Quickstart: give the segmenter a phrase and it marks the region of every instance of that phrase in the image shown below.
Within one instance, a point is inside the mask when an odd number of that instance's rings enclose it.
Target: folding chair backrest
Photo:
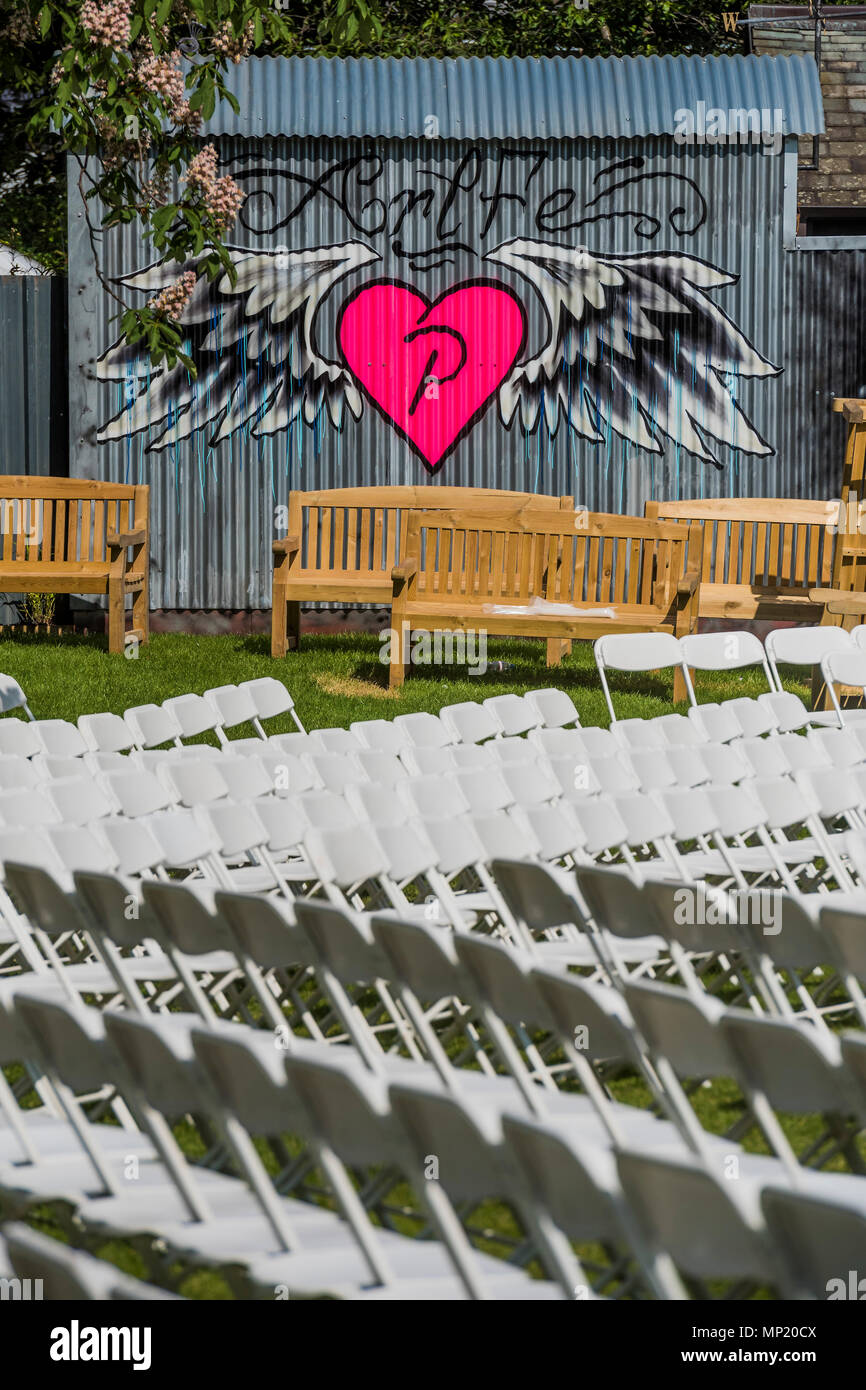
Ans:
[[[789,1297],[809,1297],[815,1300],[862,1300],[866,1289],[862,1273],[863,1250],[866,1246],[866,1217],[861,1206],[840,1194],[837,1198],[793,1192],[787,1189],[767,1187],[762,1192],[761,1205],[771,1239],[783,1258],[789,1285]]]
[[[541,719],[537,709],[523,697],[515,694],[505,694],[484,699],[484,708],[488,710],[499,723],[505,736],[516,736],[526,733],[531,729],[539,726]]]
[[[394,979],[403,982],[422,999],[435,999],[454,996],[465,999],[467,976],[457,957],[452,937],[441,929],[387,915],[374,915],[370,921],[371,935],[389,960]]]
[[[641,889],[626,870],[591,866],[579,866],[576,872],[578,887],[597,925],[620,937],[629,938],[646,936],[648,931],[647,908]]]
[[[82,757],[88,750],[88,746],[78,728],[73,724],[61,719],[34,720],[33,729],[39,741],[42,751],[48,755],[59,757]]]
[[[397,755],[401,749],[408,747],[411,741],[405,727],[397,722],[379,719],[364,721],[358,721],[351,724],[350,729],[362,743],[366,747],[372,751],[388,752]]]
[[[387,857],[373,832],[365,826],[356,825],[346,829],[308,831],[304,839],[304,845],[321,881],[345,889],[386,872],[388,867]]]
[[[555,688],[527,692],[525,700],[537,716],[540,724],[549,729],[560,728],[567,725],[581,725],[578,712],[570,696],[565,692]]]
[[[0,755],[5,756],[11,754],[27,757],[40,753],[43,747],[34,727],[35,722],[26,722],[17,718],[0,719]]]
[[[163,706],[152,704],[145,704],[125,710],[123,718],[129,729],[132,738],[136,746],[142,748],[152,748],[167,743],[173,744],[181,738],[182,726],[172,713]]]
[[[29,720],[33,720],[34,717],[31,712],[25,695],[19,683],[13,678],[5,674],[0,674],[0,713],[8,713],[11,709],[23,708]]]
[[[81,913],[75,899],[65,892],[50,872],[34,865],[5,861],[4,870],[7,887],[31,923],[51,936],[64,934],[70,931],[86,931],[89,925],[89,919]]]
[[[286,1081],[283,1064],[284,1054],[267,1035],[257,1036],[235,1025],[218,1022],[213,1028],[191,1030],[191,1040],[196,1058],[209,1080],[212,1089],[224,1105],[252,1135],[271,1135],[288,1132],[308,1137],[310,1128],[305,1108]]]
[[[795,1113],[834,1112],[846,1115],[852,1107],[852,1093],[843,1067],[838,1041],[829,1035],[794,1021],[765,1017],[760,1018],[744,1010],[727,1009],[721,1020],[720,1027],[733,1056],[737,1058],[739,1075],[750,1082],[765,1095],[774,1109]]]
[[[209,689],[204,692],[204,698],[213,708],[223,728],[233,728],[245,723],[250,723],[257,718],[258,712],[252,693],[249,689],[232,684]]]
[[[307,934],[290,918],[285,907],[275,900],[258,894],[239,893],[233,890],[220,890],[215,894],[214,903],[216,911],[228,926],[237,948],[266,970],[311,963],[317,958]]]
[[[89,1091],[117,1078],[117,1069],[110,1052],[104,1045],[104,1016],[96,1009],[72,1006],[62,1001],[22,993],[16,996],[15,1010],[34,1042],[37,1055],[43,1057],[64,1083],[75,1091]]]
[[[689,668],[707,671],[719,671],[739,669],[754,665],[761,665],[765,673],[770,690],[774,686],[764,646],[755,634],[747,631],[687,634],[679,640]]]
[[[581,913],[575,897],[566,892],[559,878],[548,866],[537,863],[495,857],[491,860],[490,868],[498,888],[514,917],[532,932],[568,925],[584,926]]]
[[[597,639],[594,645],[594,653],[599,676],[612,722],[616,723],[616,716],[607,681],[606,673],[608,669],[631,672],[676,668],[682,671],[690,705],[696,703],[687,664],[679,640],[670,633],[610,634]]]
[[[455,741],[450,732],[436,716],[425,712],[419,712],[398,716],[394,720],[394,725],[402,731],[412,745],[417,746],[438,748],[447,746]]]
[[[494,738],[502,734],[502,723],[485,704],[469,701],[441,708],[438,717],[450,733],[454,743],[480,744],[483,740]]]
[[[284,713],[291,713],[303,733],[303,729],[295,713],[294,700],[283,683],[274,677],[259,677],[239,684],[239,689],[248,691],[255,705],[258,718],[264,720],[275,718]]]
[[[299,899],[295,905],[295,912],[299,926],[307,935],[319,956],[344,984],[353,984],[388,977],[390,964],[381,952],[362,919],[348,910],[328,903]]]
[[[841,627],[800,625],[795,627],[774,629],[766,636],[765,647],[770,666],[774,676],[776,689],[782,691],[782,685],[778,670],[779,664],[812,666],[819,665],[828,652],[850,649],[852,645],[850,635]]]
[[[133,736],[124,719],[112,713],[101,713],[80,716],[77,722],[77,726],[89,748],[95,751],[126,751],[134,744]]]
[[[457,937],[454,944],[458,958],[468,975],[476,982],[476,993],[486,1000],[497,1015],[509,1024],[525,1024],[530,1027],[553,1030],[555,1024],[544,1001],[514,950],[497,941],[471,932]]]
[[[145,880],[141,886],[144,902],[160,923],[165,934],[184,954],[197,955],[219,950],[233,950],[234,943],[228,928],[219,915],[214,915],[196,893],[182,884],[158,880]]]
[[[683,989],[655,982],[635,981],[625,985],[625,999],[638,1031],[657,1055],[667,1059],[679,1076],[700,1077],[730,1076],[734,1070],[732,1058],[718,1024],[722,1008],[712,999],[697,1001]]]
[[[134,1082],[148,1103],[167,1117],[174,1119],[187,1114],[201,1113],[205,1108],[202,1082],[194,1063],[192,1046],[187,1027],[173,1026],[170,1016],[147,1018],[125,1012],[105,1014],[105,1032]]]
[[[221,724],[220,716],[214,708],[203,696],[192,693],[166,699],[163,703],[163,708],[176,719],[180,726],[183,738],[192,738],[207,732],[217,731]]]

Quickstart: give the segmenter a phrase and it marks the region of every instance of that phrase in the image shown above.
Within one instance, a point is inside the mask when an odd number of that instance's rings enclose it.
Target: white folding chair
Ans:
[[[597,639],[594,645],[595,660],[612,725],[617,721],[607,679],[607,671],[644,672],[671,668],[682,672],[690,704],[696,704],[687,662],[678,639],[667,633],[609,634]]]
[[[263,721],[278,717],[283,714],[289,714],[300,732],[305,733],[306,731],[297,713],[293,698],[283,683],[275,677],[259,677],[240,683],[238,689],[248,691],[256,707],[256,721]]]
[[[770,691],[776,687],[764,646],[756,635],[746,630],[717,633],[691,633],[681,638],[680,643],[689,667],[700,671],[727,672],[758,665],[762,668]]]
[[[562,728],[567,726],[580,727],[580,720],[578,712],[570,696],[564,691],[554,688],[530,691],[523,697],[539,718],[541,725],[547,729]]]
[[[0,713],[7,714],[10,710],[20,708],[24,710],[28,720],[33,721],[34,717],[30,709],[25,695],[19,683],[13,678],[5,674],[0,674]]]
[[[539,726],[541,719],[536,707],[525,698],[513,693],[484,699],[483,705],[501,725],[502,735],[512,737],[520,736]]]

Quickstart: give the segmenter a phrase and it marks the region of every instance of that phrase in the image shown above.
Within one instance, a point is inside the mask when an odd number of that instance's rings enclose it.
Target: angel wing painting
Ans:
[[[531,434],[543,424],[551,435],[569,431],[596,445],[615,435],[640,450],[660,456],[669,442],[717,466],[719,446],[761,456],[775,452],[747,416],[738,399],[740,379],[774,376],[779,370],[752,345],[711,296],[738,278],[698,258],[674,252],[607,256],[555,243],[514,238],[485,254],[491,275],[461,280],[431,300],[415,285],[371,274],[380,255],[361,240],[280,254],[231,249],[237,279],[199,280],[180,320],[198,371],[193,380],[183,366],[155,368],[125,343],[115,344],[98,360],[99,378],[126,383],[126,402],[98,433],[101,443],[148,431],[147,452],[164,450],[202,429],[211,446],[246,428],[255,439],[326,417],[338,431],[369,407],[383,416],[433,474],[496,402],[503,427]],[[180,273],[178,266],[155,265],[124,279],[125,286],[147,292],[159,291]],[[322,303],[342,291],[329,342],[319,343]]]
[[[154,368],[138,349],[120,341],[97,360],[98,378],[127,382],[127,404],[99,430],[99,443],[150,430],[146,452],[162,451],[202,428],[211,447],[248,425],[254,438],[284,430],[298,417],[311,426],[324,409],[335,426],[341,427],[344,405],[358,419],[363,407],[357,384],[344,367],[318,355],[312,327],[321,302],[341,278],[379,259],[378,253],[358,240],[295,252],[256,253],[230,248],[237,279],[233,285],[227,273],[212,282],[200,278],[181,318],[198,374],[193,380],[184,366]],[[122,280],[130,289],[160,291],[186,269],[195,269],[195,261],[182,266],[159,263]]]
[[[488,253],[486,259],[511,268],[533,285],[544,305],[548,328],[546,340],[511,372],[498,391],[502,422],[509,425],[517,414],[523,429],[534,430],[542,410],[552,433],[563,422],[592,442],[601,442],[605,426],[642,449],[659,455],[666,437],[707,462],[718,463],[709,441],[714,440],[749,454],[766,455],[775,452],[747,420],[731,388],[737,377],[769,377],[781,370],[760,355],[706,292],[733,284],[737,278],[697,258],[680,254],[653,254],[603,257],[575,248],[517,238]]]

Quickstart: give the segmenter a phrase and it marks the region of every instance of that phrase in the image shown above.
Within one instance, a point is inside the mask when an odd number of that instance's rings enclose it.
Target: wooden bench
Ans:
[[[413,631],[465,631],[547,639],[547,665],[559,664],[566,643],[574,639],[593,639],[611,632],[664,631],[680,636],[696,628],[700,591],[701,527],[626,516],[526,509],[485,515],[475,512],[422,511],[409,514],[404,559],[393,568],[390,685],[402,685]],[[674,698],[685,698],[682,676]]]
[[[297,648],[300,631],[300,604],[306,602],[368,603],[387,606],[391,598],[391,570],[404,554],[405,515],[413,508],[442,509],[500,506],[538,508],[574,508],[574,498],[463,487],[379,486],[290,493],[286,537],[273,541],[272,656],[284,656],[289,646]]]
[[[743,498],[646,502],[646,518],[702,524],[704,529],[700,616],[738,620],[818,622],[822,610],[809,591],[831,582],[840,509],[839,501],[768,498]]]
[[[149,488],[98,481],[36,477],[0,476],[0,589],[13,593],[105,594],[108,598],[109,651],[121,652],[129,635],[146,642],[149,635],[148,577],[148,518]],[[125,632],[125,597],[132,594],[132,634]]]

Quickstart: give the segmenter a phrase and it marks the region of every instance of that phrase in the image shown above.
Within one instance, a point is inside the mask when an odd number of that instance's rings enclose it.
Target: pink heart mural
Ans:
[[[339,331],[340,344],[348,367],[378,407],[421,456],[431,471],[436,471],[467,428],[477,420],[501,382],[514,366],[524,340],[525,322],[522,305],[506,288],[483,281],[473,281],[446,292],[432,303],[414,289],[392,282],[380,282],[362,289],[343,309]]]

